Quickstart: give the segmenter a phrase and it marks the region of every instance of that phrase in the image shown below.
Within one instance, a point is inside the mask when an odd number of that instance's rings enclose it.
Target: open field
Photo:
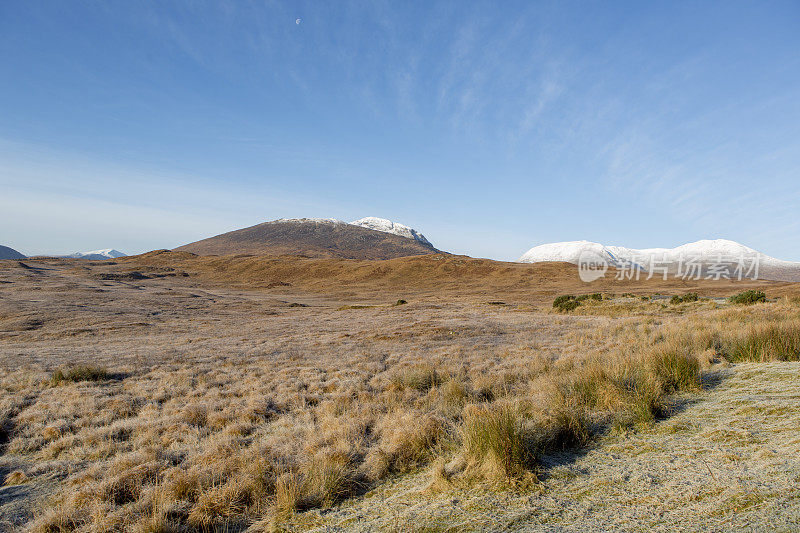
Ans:
[[[0,422],[2,429],[0,520],[7,531],[25,525],[35,531],[223,531],[324,528],[373,530],[522,529],[795,529],[800,515],[798,449],[800,314],[795,284],[762,282],[602,281],[584,286],[567,264],[520,265],[440,255],[375,262],[316,259],[198,257],[183,253],[155,253],[104,263],[44,259],[0,262]],[[561,293],[605,293],[568,313],[555,312],[550,302]],[[749,288],[763,289],[774,302],[735,306],[721,298]],[[719,298],[674,304],[661,297],[690,292]]]

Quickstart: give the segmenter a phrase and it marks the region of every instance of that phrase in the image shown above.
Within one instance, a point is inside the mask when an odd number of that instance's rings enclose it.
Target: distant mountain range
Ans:
[[[100,250],[96,250],[84,252],[76,252],[64,257],[91,260],[103,260],[124,257],[128,255],[115,249],[104,249]]]
[[[349,223],[333,219],[308,218],[296,219],[281,219],[230,232],[178,247],[175,251],[185,251],[203,255],[222,255],[243,254],[266,255],[294,255],[310,257],[334,257],[352,259],[384,259],[427,254],[438,252],[421,233],[405,225],[374,217],[369,217]]]
[[[588,241],[575,241],[551,243],[533,247],[517,260],[524,263],[547,262],[566,262],[578,265],[587,261],[603,261],[611,267],[625,270],[661,274],[665,271],[670,275],[699,275],[703,277],[729,276],[735,278],[739,276],[763,279],[789,281],[800,281],[800,263],[785,261],[768,256],[756,250],[730,240],[719,239],[698,241],[673,248],[634,249],[618,246],[608,246]]]
[[[331,218],[280,219],[225,233],[181,246],[174,249],[201,255],[290,255],[304,257],[374,260],[440,253],[421,232],[409,226],[379,217],[365,217],[349,223]],[[616,270],[616,276],[623,270],[629,276],[646,274],[715,279],[742,278],[800,282],[800,263],[780,260],[733,241],[718,239],[698,241],[673,248],[656,248],[638,249],[606,245],[588,241],[576,241],[549,243],[533,247],[518,259],[519,263],[564,262],[579,265],[587,262],[600,263]],[[127,255],[113,248],[75,253],[64,257],[94,260],[102,260],[123,257]],[[23,259],[24,255],[8,247],[0,246],[0,259]]]
[[[0,260],[7,259],[24,259],[26,256],[15,250],[9,247],[0,245]]]

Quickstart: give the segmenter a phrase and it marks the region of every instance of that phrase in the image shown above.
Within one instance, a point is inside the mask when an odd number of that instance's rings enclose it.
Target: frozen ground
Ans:
[[[714,372],[701,393],[685,398],[679,412],[650,431],[609,437],[581,453],[550,456],[539,489],[522,493],[479,491],[454,487],[444,493],[427,489],[431,475],[424,471],[382,487],[358,501],[327,514],[311,513],[297,523],[323,531],[353,530],[358,531],[399,530],[438,531],[477,530],[586,531],[797,531],[800,526],[800,363],[771,363],[767,364],[742,364]]]

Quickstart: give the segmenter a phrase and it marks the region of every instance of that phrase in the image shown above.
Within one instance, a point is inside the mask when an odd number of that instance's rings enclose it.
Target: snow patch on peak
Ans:
[[[390,221],[391,220],[375,217],[365,217],[349,223],[350,224],[374,230],[397,235],[414,240],[428,246],[432,246],[430,242],[421,233],[406,225]]]
[[[585,251],[595,252],[602,255],[606,255],[604,246],[598,243],[583,240],[579,241],[571,241],[545,244],[534,247],[527,251],[518,261],[526,263],[543,262],[553,261],[558,262],[578,263],[580,255]]]
[[[83,252],[76,252],[66,257],[74,258],[96,260],[112,259],[113,258],[125,257],[127,254],[114,249],[105,249]]]
[[[343,224],[346,222],[333,218],[282,218],[274,221],[272,223],[316,223],[339,224]]]

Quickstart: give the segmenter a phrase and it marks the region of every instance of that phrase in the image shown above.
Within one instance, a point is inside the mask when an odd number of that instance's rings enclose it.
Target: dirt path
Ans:
[[[366,497],[326,513],[308,513],[297,518],[299,529],[318,527],[322,530],[422,530],[426,531],[487,530],[584,531],[797,531],[800,527],[800,363],[771,363],[767,364],[744,364],[722,371],[721,381],[688,401],[684,410],[647,431],[631,435],[608,437],[584,454],[548,457],[549,467],[540,491],[520,494],[457,489],[436,493],[423,490],[429,479],[426,473],[407,476],[370,493]]]

